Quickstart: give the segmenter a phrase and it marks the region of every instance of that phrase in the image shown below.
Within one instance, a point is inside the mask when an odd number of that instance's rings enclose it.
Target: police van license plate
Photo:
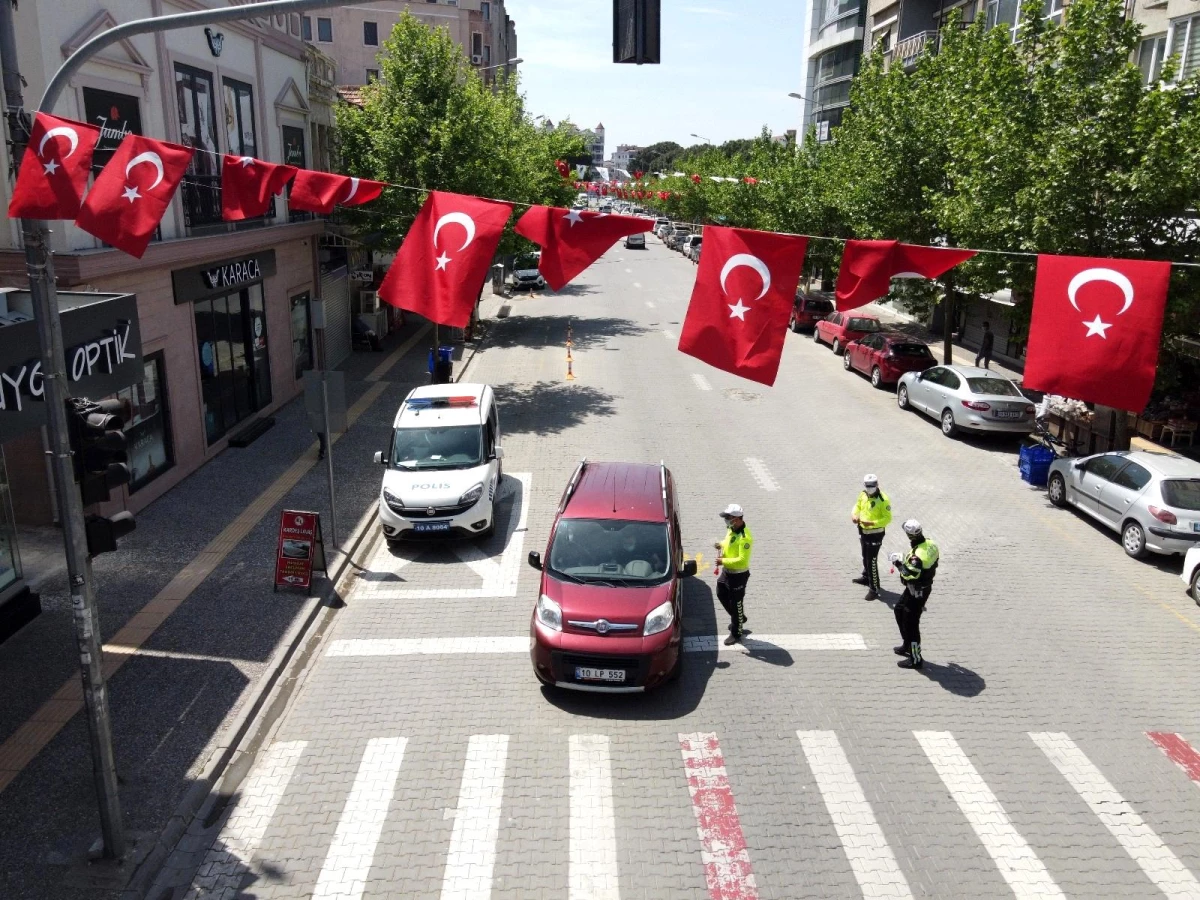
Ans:
[[[604,669],[585,667],[575,667],[575,676],[577,680],[584,681],[625,682],[626,672],[620,669]]]
[[[444,532],[449,531],[450,525],[449,521],[442,521],[440,522],[419,522],[414,525],[416,532]]]

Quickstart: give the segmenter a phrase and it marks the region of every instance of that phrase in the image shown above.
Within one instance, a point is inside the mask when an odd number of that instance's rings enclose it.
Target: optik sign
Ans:
[[[66,365],[67,390],[71,396],[101,399],[142,381],[144,374],[135,295],[59,292]],[[0,327],[0,441],[5,441],[46,423],[44,377],[35,321],[30,320]],[[9,305],[20,301],[21,291],[8,294]]]

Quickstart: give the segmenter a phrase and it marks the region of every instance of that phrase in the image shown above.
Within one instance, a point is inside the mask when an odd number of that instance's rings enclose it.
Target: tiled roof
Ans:
[[[340,98],[347,103],[358,106],[362,106],[362,87],[358,86],[338,86],[336,91]]]

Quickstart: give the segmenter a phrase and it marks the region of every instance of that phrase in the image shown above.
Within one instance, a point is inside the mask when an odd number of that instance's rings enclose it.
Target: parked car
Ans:
[[[676,678],[682,668],[682,578],[696,574],[696,560],[684,560],[675,483],[666,465],[583,461],[574,471],[560,502],[544,556],[531,550],[528,562],[541,572],[539,593],[531,618],[531,659],[535,675],[544,685],[588,691],[632,692],[650,689]]]
[[[814,340],[819,343],[828,343],[835,354],[840,354],[849,342],[882,330],[879,320],[875,317],[835,311],[814,325]]]
[[[1181,578],[1188,586],[1189,594],[1196,603],[1200,606],[1200,546],[1188,550],[1185,556]]]
[[[797,292],[789,324],[790,329],[797,333],[804,329],[815,328],[817,322],[834,312],[834,304],[829,299],[801,292]]]
[[[694,234],[684,238],[682,245],[682,251],[686,257],[698,264],[702,241],[702,236]]]
[[[657,217],[655,221],[653,232],[655,235],[661,238],[663,229],[670,224],[669,220],[665,217]]]
[[[538,268],[540,264],[540,251],[518,256],[514,263],[512,279],[512,286],[514,290],[531,290],[542,289],[546,287],[546,283]]]
[[[645,249],[646,245],[645,237],[644,233],[637,233],[626,236],[625,241],[625,248],[630,249],[634,248]]]
[[[1118,451],[1077,458],[1058,458],[1050,464],[1047,486],[1048,498],[1057,507],[1073,506],[1120,534],[1123,548],[1130,557],[1140,558],[1151,552],[1159,554],[1192,554],[1200,544],[1200,464],[1179,455],[1144,451]]]
[[[846,345],[843,357],[845,370],[869,374],[872,385],[877,388],[896,383],[904,372],[919,372],[936,365],[936,360],[926,344],[903,333],[897,332],[881,332],[863,337]]]
[[[380,523],[386,541],[393,542],[408,538],[487,537],[495,530],[494,501],[502,475],[499,421],[494,391],[488,384],[432,384],[411,390],[397,412],[386,451],[374,453],[374,463],[385,466],[378,506]]]
[[[987,369],[956,365],[950,366],[940,365],[918,372],[907,372],[900,376],[897,388],[897,404],[902,410],[915,409],[940,421],[943,434],[951,438],[961,431],[1027,434],[1034,428],[1035,407],[1013,382]]]
[[[681,245],[684,240],[691,236],[690,230],[684,227],[676,226],[674,230],[668,238],[668,245],[672,250],[680,251]]]

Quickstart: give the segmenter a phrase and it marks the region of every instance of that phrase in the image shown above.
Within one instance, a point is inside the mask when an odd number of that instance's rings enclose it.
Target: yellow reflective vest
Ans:
[[[900,576],[903,581],[913,583],[918,586],[924,587],[931,584],[940,558],[940,553],[937,544],[926,538],[923,542],[912,548],[910,553],[898,564],[900,569]]]
[[[857,516],[859,528],[866,533],[882,532],[891,521],[892,517],[890,500],[881,489],[874,497],[864,490],[859,496],[853,510],[853,515]]]
[[[726,536],[721,542],[720,559],[726,572],[742,572],[749,571],[753,540],[749,526],[744,526],[741,532],[736,532],[732,529],[728,530]]]

